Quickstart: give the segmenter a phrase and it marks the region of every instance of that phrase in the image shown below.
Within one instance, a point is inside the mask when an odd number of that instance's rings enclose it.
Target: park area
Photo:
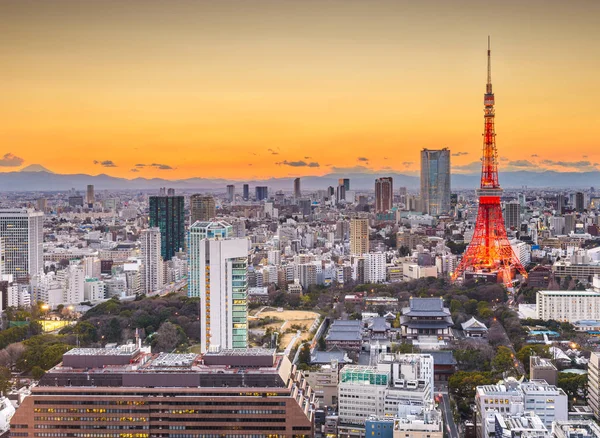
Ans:
[[[249,321],[271,321],[261,326],[264,329],[270,328],[275,332],[280,333],[280,345],[282,349],[286,349],[291,341],[295,338],[298,330],[301,332],[300,339],[304,341],[310,339],[312,335],[310,332],[311,328],[316,329],[316,325],[315,321],[319,319],[319,314],[311,311],[291,310],[284,310],[269,307],[260,309],[252,315],[249,315]]]

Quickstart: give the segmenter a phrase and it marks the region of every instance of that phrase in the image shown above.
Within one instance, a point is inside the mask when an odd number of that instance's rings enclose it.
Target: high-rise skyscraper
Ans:
[[[383,177],[376,179],[375,184],[375,209],[376,213],[381,213],[386,212],[392,210],[393,200],[393,177]]]
[[[345,191],[349,191],[350,189],[350,179],[346,178],[340,178],[338,181],[338,185],[343,185]]]
[[[341,179],[336,189],[336,203],[340,203],[341,201],[345,201],[346,197],[346,190],[345,185]]]
[[[297,200],[298,199],[301,197],[301,182],[300,178],[295,178],[294,181],[294,196]]]
[[[163,286],[163,264],[161,256],[161,233],[159,228],[155,227],[142,231],[140,236],[142,263],[141,271],[142,293],[149,294],[157,292],[161,290]]]
[[[243,200],[248,201],[249,199],[249,184],[243,184]]]
[[[164,261],[170,260],[177,251],[185,248],[185,223],[184,196],[166,195],[168,196],[151,196],[149,199],[149,227],[159,227],[161,235],[161,255]]]
[[[448,214],[450,207],[450,151],[446,148],[439,150],[434,150],[422,149],[421,154],[421,198],[423,213],[429,214],[433,216]]]
[[[257,186],[255,187],[255,191],[256,201],[260,201],[264,200],[268,198],[268,187],[264,186]]]
[[[577,212],[583,212],[585,207],[584,206],[584,194],[581,192],[576,192],[575,197],[575,208]]]
[[[202,223],[198,222],[190,227],[189,276],[188,296],[193,297],[200,297],[200,315],[201,353],[207,352],[211,347],[224,349],[239,348],[246,348],[248,335],[247,320],[247,279],[248,257],[248,239],[229,238],[232,228],[230,224],[223,222]]]
[[[361,255],[365,254],[369,252],[369,227],[367,218],[352,218],[350,224],[350,243],[351,247],[350,250],[352,255]]]
[[[234,201],[235,197],[235,186],[233,185],[227,185],[227,198],[228,202],[232,203]]]
[[[216,217],[216,206],[214,198],[211,196],[205,196],[198,194],[193,194],[190,198],[190,218],[191,216],[190,225],[191,225],[197,221],[208,221]]]
[[[521,210],[521,206],[519,202],[506,202],[504,211],[505,227],[507,229],[514,228],[518,228],[521,223],[521,216],[520,218]]]
[[[557,195],[557,203],[556,210],[558,214],[562,214],[564,212],[566,203],[566,198],[564,194],[561,193]]]
[[[38,274],[43,270],[43,225],[44,213],[30,209],[5,209],[0,211],[0,237],[3,241],[5,258],[4,269],[4,274],[12,274],[14,279],[26,281],[28,277]]]
[[[94,185],[87,185],[86,199],[86,203],[89,205],[93,205],[95,201],[95,198]]]

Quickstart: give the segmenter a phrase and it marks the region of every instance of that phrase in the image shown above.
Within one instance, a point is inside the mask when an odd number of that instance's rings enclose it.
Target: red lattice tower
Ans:
[[[508,240],[503,218],[500,200],[502,193],[498,180],[498,164],[494,125],[495,113],[494,107],[495,103],[491,80],[491,59],[490,42],[488,37],[488,56],[486,92],[484,96],[484,125],[481,185],[477,192],[479,199],[479,207],[474,235],[458,267],[452,276],[452,281],[462,277],[465,271],[498,272],[498,281],[503,281],[507,287],[511,287],[514,270],[518,270],[526,278],[526,272],[513,250]]]

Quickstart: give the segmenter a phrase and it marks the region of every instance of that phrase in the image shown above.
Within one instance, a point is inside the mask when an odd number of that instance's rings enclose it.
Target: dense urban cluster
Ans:
[[[188,193],[165,189],[157,193],[110,192],[89,186],[85,192],[4,194],[0,214],[3,329],[0,333],[0,374],[5,430],[11,418],[13,436],[30,436],[36,429],[87,428],[86,424],[106,422],[96,436],[154,436],[159,427],[150,413],[165,391],[189,392],[194,402],[160,407],[170,431],[189,420],[180,436],[219,436],[243,430],[245,436],[518,436],[565,436],[579,429],[599,434],[594,419],[600,414],[598,382],[600,354],[595,353],[596,336],[600,331],[600,252],[598,199],[593,188],[586,191],[508,190],[503,197],[505,226],[514,252],[528,272],[527,278],[518,276],[508,289],[487,273],[471,272],[459,283],[450,280],[473,233],[477,203],[471,191],[450,191],[449,150],[423,151],[423,164],[434,177],[449,184],[422,185],[421,191],[394,187],[392,178],[376,178],[373,189],[351,187],[351,179],[340,179],[338,187],[304,191],[298,178],[289,192],[229,186],[221,193]],[[73,391],[82,397],[76,412],[67,406],[73,403]],[[229,424],[233,412],[245,412],[235,424]],[[205,406],[233,406],[214,410]]]

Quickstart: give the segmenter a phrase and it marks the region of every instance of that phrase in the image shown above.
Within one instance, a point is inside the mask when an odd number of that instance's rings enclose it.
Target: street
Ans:
[[[453,417],[449,396],[447,392],[441,392],[442,395],[441,406],[440,405],[444,418],[444,422],[446,429],[449,438],[459,438],[458,430]]]

